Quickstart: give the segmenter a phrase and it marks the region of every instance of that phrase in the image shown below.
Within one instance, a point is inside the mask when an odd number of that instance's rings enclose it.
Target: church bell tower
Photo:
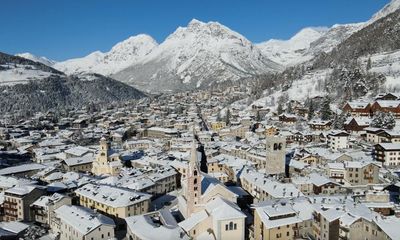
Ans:
[[[277,174],[275,175],[284,174],[285,172],[285,168],[286,146],[286,139],[282,137],[274,136],[267,136],[266,141],[266,163],[264,167],[265,168],[267,173],[270,174]]]
[[[196,146],[197,146],[194,139],[192,143],[191,154],[191,158],[189,164],[187,176],[187,216],[189,216],[194,212],[195,208],[196,205],[200,203],[201,193],[201,177],[199,164],[198,159],[198,154]]]

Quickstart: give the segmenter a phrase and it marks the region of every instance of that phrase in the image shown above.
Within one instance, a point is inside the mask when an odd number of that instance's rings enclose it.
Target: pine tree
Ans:
[[[256,120],[258,122],[262,121],[262,117],[261,116],[260,111],[257,111]]]
[[[327,98],[329,97],[325,98],[322,104],[321,113],[321,119],[324,120],[330,120],[332,117],[333,113],[330,108],[330,102],[331,102],[329,98]]]
[[[283,113],[283,108],[281,103],[279,103],[277,109],[277,114],[279,115]]]
[[[216,119],[217,122],[218,120],[218,122],[222,120],[221,116],[221,112],[218,112]]]
[[[367,62],[366,69],[368,72],[370,70],[372,66],[370,65],[372,65],[371,60],[371,58],[369,57]]]
[[[315,111],[314,104],[312,100],[311,99],[309,103],[308,114],[308,120],[310,120],[314,117]]]
[[[289,103],[287,105],[287,110],[286,108],[287,113],[293,113],[292,103],[290,100]]]
[[[343,129],[345,121],[346,121],[347,115],[347,114],[343,112],[339,115],[335,115],[335,117],[333,121],[333,124],[332,125],[334,129]]]
[[[395,127],[396,123],[395,119],[392,113],[384,112],[377,112],[373,118],[371,125],[373,127],[389,129],[393,129]]]
[[[226,112],[225,121],[226,125],[229,125],[230,123],[231,113],[229,107]]]

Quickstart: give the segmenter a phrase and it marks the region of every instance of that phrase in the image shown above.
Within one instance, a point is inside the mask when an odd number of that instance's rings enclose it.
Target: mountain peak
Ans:
[[[117,44],[116,45],[122,44],[124,43],[137,42],[141,42],[145,41],[154,42],[156,43],[155,39],[150,36],[151,35],[145,34],[140,34],[132,36],[131,36],[128,38]]]
[[[158,45],[158,43],[150,36],[146,34],[140,34],[138,35],[129,37],[129,38],[122,41],[113,46],[109,53],[110,54],[117,52],[126,51],[130,52],[133,51],[137,51],[134,49],[136,49],[141,46],[150,45],[154,47]]]
[[[119,71],[137,62],[141,58],[150,53],[150,52],[159,45],[152,37],[146,34],[138,34],[140,35],[132,36],[114,45],[109,52],[104,53],[99,51],[96,51],[82,58],[73,59],[62,62],[55,65],[56,68],[67,73],[84,72],[96,72],[105,75],[109,75]]]
[[[43,57],[37,56],[31,53],[27,52],[23,53],[16,54],[16,56],[21,57],[37,62],[47,65],[47,66],[51,66],[55,64],[56,62],[45,57]]]
[[[372,16],[372,17],[369,21],[369,23],[371,23],[380,19],[394,12],[399,9],[400,9],[400,0],[392,0],[392,1],[383,7],[382,9]]]
[[[308,27],[302,29],[297,33],[289,40],[294,41],[295,41],[307,39],[312,38],[314,39],[319,37],[323,34],[327,32],[330,29],[326,27]]]
[[[195,26],[204,25],[205,23],[201,21],[194,18],[188,23],[188,27],[193,26]]]

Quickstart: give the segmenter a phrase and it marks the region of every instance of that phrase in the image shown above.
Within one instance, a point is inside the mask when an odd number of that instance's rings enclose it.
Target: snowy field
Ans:
[[[387,81],[386,81],[385,85],[388,91],[393,92],[400,92],[400,50],[396,51],[388,52],[385,53],[377,54],[370,56],[371,60],[371,67],[370,71],[372,72],[381,73],[386,76]],[[364,57],[362,60],[364,66],[366,67],[368,61],[368,57]]]
[[[27,68],[26,66],[22,65],[13,66],[11,67],[7,65],[0,65],[3,67],[10,67],[10,69],[0,71],[0,85],[10,85],[21,84],[26,83],[32,80],[38,80],[43,79],[52,75],[53,74],[49,72],[45,72],[41,70],[35,69],[32,67]]]

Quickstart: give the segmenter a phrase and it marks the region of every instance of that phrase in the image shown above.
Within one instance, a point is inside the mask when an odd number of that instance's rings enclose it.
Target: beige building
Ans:
[[[100,212],[116,218],[125,218],[131,216],[147,213],[150,207],[150,201],[151,195],[127,189],[102,185],[87,184],[74,191],[79,198],[80,205],[89,208],[96,209]]]
[[[186,179],[182,182],[183,195],[178,197],[178,206],[180,211],[186,219],[178,224],[188,235],[194,239],[216,239],[220,240],[225,239],[241,240],[245,238],[245,221],[246,215],[242,213],[240,209],[236,204],[238,195],[232,192],[224,185],[216,179],[200,172],[199,161],[195,143],[192,143],[191,157],[187,172]]]
[[[126,141],[124,144],[124,148],[128,150],[145,150],[150,148],[153,144],[153,142],[149,140],[144,139],[142,140],[130,141]]]
[[[30,221],[34,220],[30,210],[30,205],[34,202],[41,196],[44,194],[44,190],[36,186],[25,186],[19,186],[7,189],[4,194],[4,221]]]
[[[62,161],[61,163],[64,170],[64,171],[71,172],[88,172],[92,171],[93,166],[92,164],[95,158],[95,156],[93,153],[89,153],[85,155],[80,157],[74,157],[68,158]]]
[[[304,196],[302,192],[296,188],[296,186],[291,183],[282,183],[273,179],[267,178],[263,173],[253,170],[255,169],[244,168],[240,176],[241,187],[253,196],[255,203],[270,200],[285,199],[297,197]]]
[[[274,126],[265,126],[265,135],[268,136],[275,136],[277,133],[278,135],[279,129]]]
[[[145,136],[149,137],[150,138],[156,138],[156,139],[160,138],[164,138],[169,139],[177,136],[178,135],[178,131],[176,129],[170,128],[152,127],[150,128],[148,128],[145,132]]]
[[[375,158],[376,160],[381,162],[385,166],[392,167],[399,166],[400,164],[400,143],[382,143],[375,145]]]
[[[96,212],[90,209],[78,206],[64,205],[55,210],[55,215],[51,222],[51,228],[54,233],[59,233],[59,240],[89,240],[114,239],[115,235],[115,225],[114,221],[110,218]]]
[[[122,167],[122,163],[121,162],[118,154],[114,152],[110,148],[109,144],[105,138],[103,137],[100,141],[100,147],[99,152],[95,160],[92,165],[92,173],[96,175],[118,175]]]
[[[146,193],[151,194],[154,196],[165,194],[172,191],[177,189],[178,172],[174,168],[170,167],[166,168],[160,167],[158,169],[148,173],[135,177],[125,177],[120,179],[121,186],[127,188]],[[109,177],[112,179],[114,177]],[[107,179],[104,180],[107,182]]]
[[[311,231],[312,221],[312,206],[308,201],[303,199],[304,200],[297,200],[283,201],[263,206],[255,207],[254,214],[254,240],[288,240],[306,238]]]
[[[222,129],[226,127],[226,123],[222,121],[214,121],[216,122],[211,122],[211,129],[216,132],[217,132]]]
[[[235,203],[233,203],[221,197],[216,197],[205,204],[203,207],[186,219],[178,224],[188,235],[194,239],[208,239],[225,240],[223,239],[241,240],[245,240],[245,220],[246,216]]]
[[[50,226],[51,222],[51,219],[53,219],[55,210],[64,205],[71,205],[72,200],[71,198],[60,194],[56,193],[51,196],[42,196],[33,203],[31,205],[31,212],[33,213],[34,219],[35,222],[46,226]]]
[[[344,180],[352,185],[362,185],[375,184],[379,183],[379,170],[380,166],[375,163],[371,162],[357,161],[352,161],[348,162],[345,162],[344,165],[345,169]]]

